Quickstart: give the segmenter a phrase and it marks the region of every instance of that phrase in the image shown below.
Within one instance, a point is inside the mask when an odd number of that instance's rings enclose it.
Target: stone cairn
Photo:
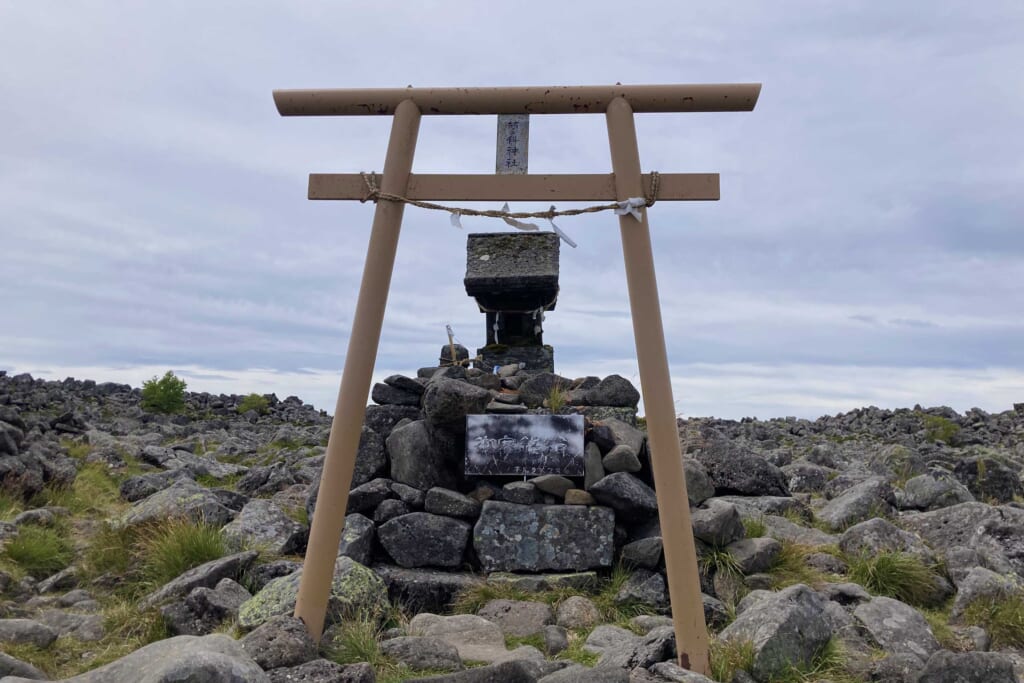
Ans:
[[[431,569],[526,573],[586,572],[579,580],[594,580],[593,570],[609,568],[623,555],[635,565],[657,570],[662,557],[645,434],[635,426],[639,393],[623,376],[568,378],[553,373],[553,348],[542,344],[543,313],[554,308],[558,290],[558,238],[553,234],[470,234],[467,252],[466,289],[487,316],[487,344],[469,368],[465,347],[456,348],[454,364],[451,345],[442,346],[438,366],[421,368],[413,378],[396,374],[375,385],[363,428],[340,552],[407,587],[391,594],[417,609],[440,609],[464,584],[453,577],[442,590],[433,582],[412,581],[407,570]],[[468,476],[464,473],[466,416],[477,414],[547,414],[584,415],[585,476]],[[311,517],[318,487],[314,483],[306,508]]]

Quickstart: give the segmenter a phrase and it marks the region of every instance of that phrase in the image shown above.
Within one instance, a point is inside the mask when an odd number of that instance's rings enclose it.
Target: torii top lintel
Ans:
[[[761,83],[742,84],[687,84],[651,85],[484,87],[331,89],[275,90],[273,94],[277,109],[282,116],[338,116],[393,115],[400,101],[412,100],[423,115],[567,114],[587,113],[603,114],[612,100],[622,97],[636,113],[669,112],[702,112],[753,111],[760,92]]]

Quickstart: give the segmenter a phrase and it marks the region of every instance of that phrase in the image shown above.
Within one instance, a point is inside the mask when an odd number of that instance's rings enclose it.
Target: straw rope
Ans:
[[[552,206],[549,210],[532,212],[513,212],[498,210],[481,210],[450,206],[408,198],[392,193],[384,192],[377,186],[377,174],[361,172],[367,192],[359,202],[371,201],[375,203],[381,200],[404,203],[426,209],[444,211],[460,216],[475,216],[508,219],[539,218],[550,220],[562,216],[573,216],[622,208],[619,202],[576,209],[557,210]],[[645,198],[645,207],[652,207],[657,201],[660,182],[659,172],[651,172],[651,191]]]

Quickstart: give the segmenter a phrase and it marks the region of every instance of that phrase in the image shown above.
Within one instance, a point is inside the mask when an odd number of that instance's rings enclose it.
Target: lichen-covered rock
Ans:
[[[895,498],[891,487],[886,479],[878,477],[872,477],[851,487],[825,505],[817,514],[817,518],[833,530],[842,530],[852,525],[870,518],[894,513]]]
[[[1019,680],[1015,674],[1012,660],[1002,653],[976,652],[957,653],[943,650],[937,652],[929,658],[919,678],[916,679],[917,683],[1015,683]]]
[[[260,554],[256,551],[245,551],[213,560],[188,570],[147,596],[141,603],[143,607],[152,607],[177,598],[183,598],[198,587],[214,588],[224,578],[238,579]]]
[[[327,617],[328,624],[352,615],[382,615],[388,606],[387,588],[381,579],[371,570],[344,556],[337,558],[330,590]],[[275,616],[292,613],[295,606],[302,569],[289,575],[272,580],[262,590],[241,606],[238,617],[239,628],[250,630],[262,625]]]
[[[371,520],[359,513],[353,513],[346,516],[342,533],[339,543],[338,555],[344,555],[365,566],[369,566],[372,558],[373,544],[376,536],[375,525]]]
[[[481,507],[481,503],[459,492],[439,487],[434,487],[426,492],[424,504],[424,509],[427,513],[467,519],[475,519],[479,514]]]
[[[473,531],[473,547],[485,571],[546,571],[581,570],[611,566],[613,555],[614,515],[608,508],[597,506],[525,506],[486,500]]]
[[[155,493],[134,505],[117,520],[117,527],[135,527],[146,523],[170,518],[185,517],[195,521],[221,527],[228,523],[234,516],[233,512],[223,505],[216,495],[208,489],[188,479],[181,479],[172,483],[169,487]]]
[[[145,646],[116,661],[83,674],[66,679],[64,683],[180,683],[184,682],[249,683],[270,683],[270,679],[245,651],[238,642],[226,635],[215,634],[200,637],[192,636],[179,636],[158,641]],[[5,679],[5,683],[22,683],[32,680],[12,677]]]
[[[460,658],[465,661],[499,662],[508,659],[511,653],[506,649],[504,635],[497,625],[479,616],[462,614],[446,617],[428,613],[420,613],[410,621],[408,629],[410,635],[437,638],[455,647]]]
[[[689,457],[684,457],[683,464],[686,483],[688,502],[694,508],[715,495],[715,488],[703,465],[696,459]]]
[[[306,627],[302,620],[289,615],[279,615],[269,620],[241,639],[242,648],[265,670],[269,670],[284,667],[293,667],[317,658],[317,646],[310,636]]]
[[[736,562],[739,569],[744,575],[748,575],[768,571],[771,567],[773,562],[782,549],[782,544],[773,538],[764,537],[760,538],[742,539],[729,544],[726,549]]]
[[[723,630],[719,637],[725,642],[748,641],[753,644],[754,658],[751,672],[758,681],[767,682],[790,667],[809,664],[813,658],[832,637],[830,625],[825,615],[825,599],[804,584],[797,584],[774,594],[768,594],[742,612],[735,621]]]
[[[875,642],[888,653],[910,653],[924,660],[941,648],[925,619],[916,609],[897,600],[884,597],[875,597],[871,601],[861,604],[854,610],[853,615]]]
[[[490,392],[485,389],[460,381],[444,378],[435,378],[429,382],[422,398],[423,411],[426,418],[432,425],[444,427],[459,433],[465,433],[465,415],[483,413],[486,406],[491,400]]]
[[[744,537],[745,531],[740,515],[736,507],[730,503],[713,498],[706,501],[702,507],[691,512],[691,521],[694,537],[713,546],[722,547]]]
[[[656,494],[652,489],[634,476],[625,472],[617,472],[606,476],[591,486],[589,491],[598,502],[614,509],[620,518],[626,520],[642,520],[656,515],[658,510]]]
[[[973,567],[957,585],[957,593],[950,614],[950,621],[957,621],[971,605],[980,600],[989,600],[995,602],[1002,600],[1009,596],[1020,592],[1024,587],[1021,582],[1011,575],[1007,576],[998,574],[982,567]]]
[[[226,620],[235,618],[241,605],[253,596],[245,588],[233,580],[225,578],[220,581],[214,589],[202,587],[193,589],[183,601],[172,603],[161,608],[161,613],[171,635],[205,635],[211,632]]]
[[[305,527],[289,517],[277,504],[265,499],[254,499],[245,505],[237,517],[222,529],[222,533],[229,544],[236,548],[259,548],[272,554],[285,555],[295,553],[305,546],[307,531]]]
[[[383,548],[398,565],[405,567],[457,567],[462,563],[465,550],[469,540],[471,525],[464,520],[423,512],[415,512],[391,519],[377,529],[377,535]]]
[[[1024,494],[1024,486],[1021,482],[1019,474],[998,460],[991,458],[966,458],[958,461],[953,470],[954,475],[976,498],[998,504],[1010,502],[1017,496]]]
[[[603,379],[595,386],[587,391],[585,395],[585,401],[588,405],[597,406],[626,407],[636,408],[640,399],[640,394],[630,381],[619,375],[612,374]]]
[[[571,596],[559,604],[556,616],[556,623],[560,626],[570,629],[583,629],[590,628],[598,624],[601,617],[600,612],[591,600],[582,596]]]
[[[627,605],[632,604],[640,604],[659,612],[665,610],[669,603],[666,582],[660,573],[644,569],[638,569],[631,573],[614,598],[616,603]]]
[[[788,496],[787,479],[784,473],[763,457],[728,440],[720,433],[710,428],[703,428],[698,435],[686,436],[687,452],[693,454],[701,463],[714,484],[716,495],[727,495],[734,494],[750,496]]]
[[[538,602],[499,599],[489,601],[477,611],[478,615],[498,625],[505,635],[524,637],[533,635],[542,631],[544,627],[555,623],[555,616],[549,604]]]
[[[386,440],[387,449],[391,459],[391,478],[395,481],[424,491],[440,484],[446,479],[442,477],[443,469],[443,461],[440,453],[434,448],[426,422],[421,419],[398,427],[392,431]]]
[[[904,486],[904,495],[901,502],[901,507],[905,509],[914,509],[926,511],[934,510],[976,500],[969,489],[959,482],[953,474],[940,468],[933,468],[927,472],[909,479]]]
[[[327,659],[316,659],[294,667],[286,667],[274,669],[268,672],[270,683],[375,683],[377,677],[369,663],[364,662],[346,665],[341,665]]]
[[[424,670],[456,671],[464,668],[456,647],[439,638],[411,636],[403,636],[383,641],[380,646],[382,654],[413,669]]]
[[[898,528],[886,519],[876,518],[856,524],[845,531],[840,537],[839,546],[843,552],[853,556],[861,555],[874,556],[884,552],[900,552],[916,556],[928,565],[935,562],[934,554],[919,537]]]
[[[59,632],[55,628],[31,619],[21,618],[13,618],[9,619],[0,619],[0,643],[15,644],[29,644],[41,649],[46,649],[58,638]]]

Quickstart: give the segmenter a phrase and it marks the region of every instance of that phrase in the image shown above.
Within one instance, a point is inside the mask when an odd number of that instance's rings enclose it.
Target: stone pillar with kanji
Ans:
[[[554,349],[543,342],[544,315],[555,308],[559,289],[559,238],[557,234],[545,232],[470,233],[467,243],[467,266],[464,282],[467,294],[475,299],[481,312],[486,314],[486,345],[477,350],[477,366],[487,371],[504,365],[523,364],[525,371],[531,373],[554,372]]]

